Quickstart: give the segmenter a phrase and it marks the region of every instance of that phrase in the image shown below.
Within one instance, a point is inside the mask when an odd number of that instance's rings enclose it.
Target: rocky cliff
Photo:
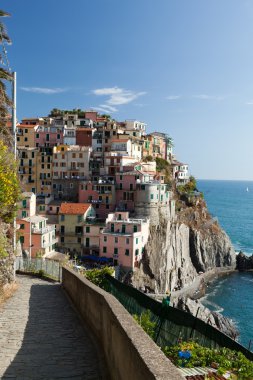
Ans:
[[[205,322],[218,329],[233,339],[235,339],[239,334],[238,330],[235,327],[233,322],[228,318],[216,312],[211,311],[207,308],[202,305],[198,300],[192,300],[188,298],[184,297],[179,298],[174,300],[172,306],[184,311],[188,312],[197,317],[201,319]]]
[[[171,290],[180,289],[190,285],[200,272],[207,272],[216,267],[230,267],[235,268],[236,262],[236,257],[235,252],[227,235],[220,227],[216,221],[212,219],[207,210],[204,201],[200,200],[192,207],[185,207],[180,210],[174,220],[170,220],[160,213],[159,223],[154,224],[151,219],[149,240],[146,247],[140,267],[134,270],[131,281],[134,286],[142,289],[145,287],[151,291],[157,293],[165,293],[166,290]]]

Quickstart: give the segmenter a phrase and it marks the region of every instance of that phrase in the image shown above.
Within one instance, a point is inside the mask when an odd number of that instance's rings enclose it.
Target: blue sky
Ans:
[[[47,115],[52,108],[95,108],[108,111],[116,119],[136,118],[147,123],[150,131],[160,131],[168,133],[174,138],[176,154],[181,161],[189,163],[192,174],[201,179],[242,179],[253,180],[253,48],[253,2],[249,0],[92,0],[48,0],[38,1],[2,0],[1,8],[11,13],[12,17],[4,20],[14,44],[7,48],[11,68],[17,72],[18,82],[18,118]]]

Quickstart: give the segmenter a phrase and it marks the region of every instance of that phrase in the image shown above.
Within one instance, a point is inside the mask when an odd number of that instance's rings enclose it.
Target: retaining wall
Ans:
[[[104,354],[111,380],[155,380],[182,380],[183,376],[179,372],[175,366],[169,361],[157,346],[134,320],[131,316],[117,300],[113,296],[99,288],[80,275],[68,268],[63,268],[62,277],[62,284],[85,323],[89,326],[97,340]]]

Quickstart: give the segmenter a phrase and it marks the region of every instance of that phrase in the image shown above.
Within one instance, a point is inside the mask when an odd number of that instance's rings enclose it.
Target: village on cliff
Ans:
[[[173,219],[175,212],[175,202],[171,188],[171,184],[186,184],[189,180],[188,165],[177,161],[173,152],[173,143],[171,137],[161,132],[147,133],[145,123],[136,120],[116,121],[108,115],[100,115],[95,111],[64,111],[53,109],[48,117],[27,118],[17,125],[16,137],[19,162],[19,174],[23,191],[17,217],[18,233],[21,253],[31,258],[42,257],[54,258],[61,253],[67,253],[71,257],[88,258],[97,263],[108,263],[130,269],[138,266],[150,233],[150,222],[156,220],[158,211]]]

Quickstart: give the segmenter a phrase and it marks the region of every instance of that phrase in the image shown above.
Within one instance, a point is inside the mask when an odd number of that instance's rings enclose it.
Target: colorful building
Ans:
[[[62,252],[68,252],[72,255],[80,255],[84,254],[84,248],[89,248],[94,242],[90,235],[87,237],[86,225],[90,222],[94,222],[96,218],[96,213],[92,205],[88,203],[62,203],[59,212],[59,231],[60,237],[58,245]]]
[[[144,248],[149,236],[149,219],[129,219],[129,212],[117,212],[108,215],[105,228],[100,232],[100,251],[99,255],[102,257],[112,258],[114,265],[120,265],[128,269],[132,269],[138,266],[144,252]]]
[[[43,256],[47,254],[55,251],[55,246],[58,240],[55,234],[55,225],[47,225],[47,218],[40,216],[35,215],[25,218],[17,219],[17,224],[20,226],[19,231],[20,241],[23,253],[26,253],[28,257],[34,258],[39,255],[39,256]]]

